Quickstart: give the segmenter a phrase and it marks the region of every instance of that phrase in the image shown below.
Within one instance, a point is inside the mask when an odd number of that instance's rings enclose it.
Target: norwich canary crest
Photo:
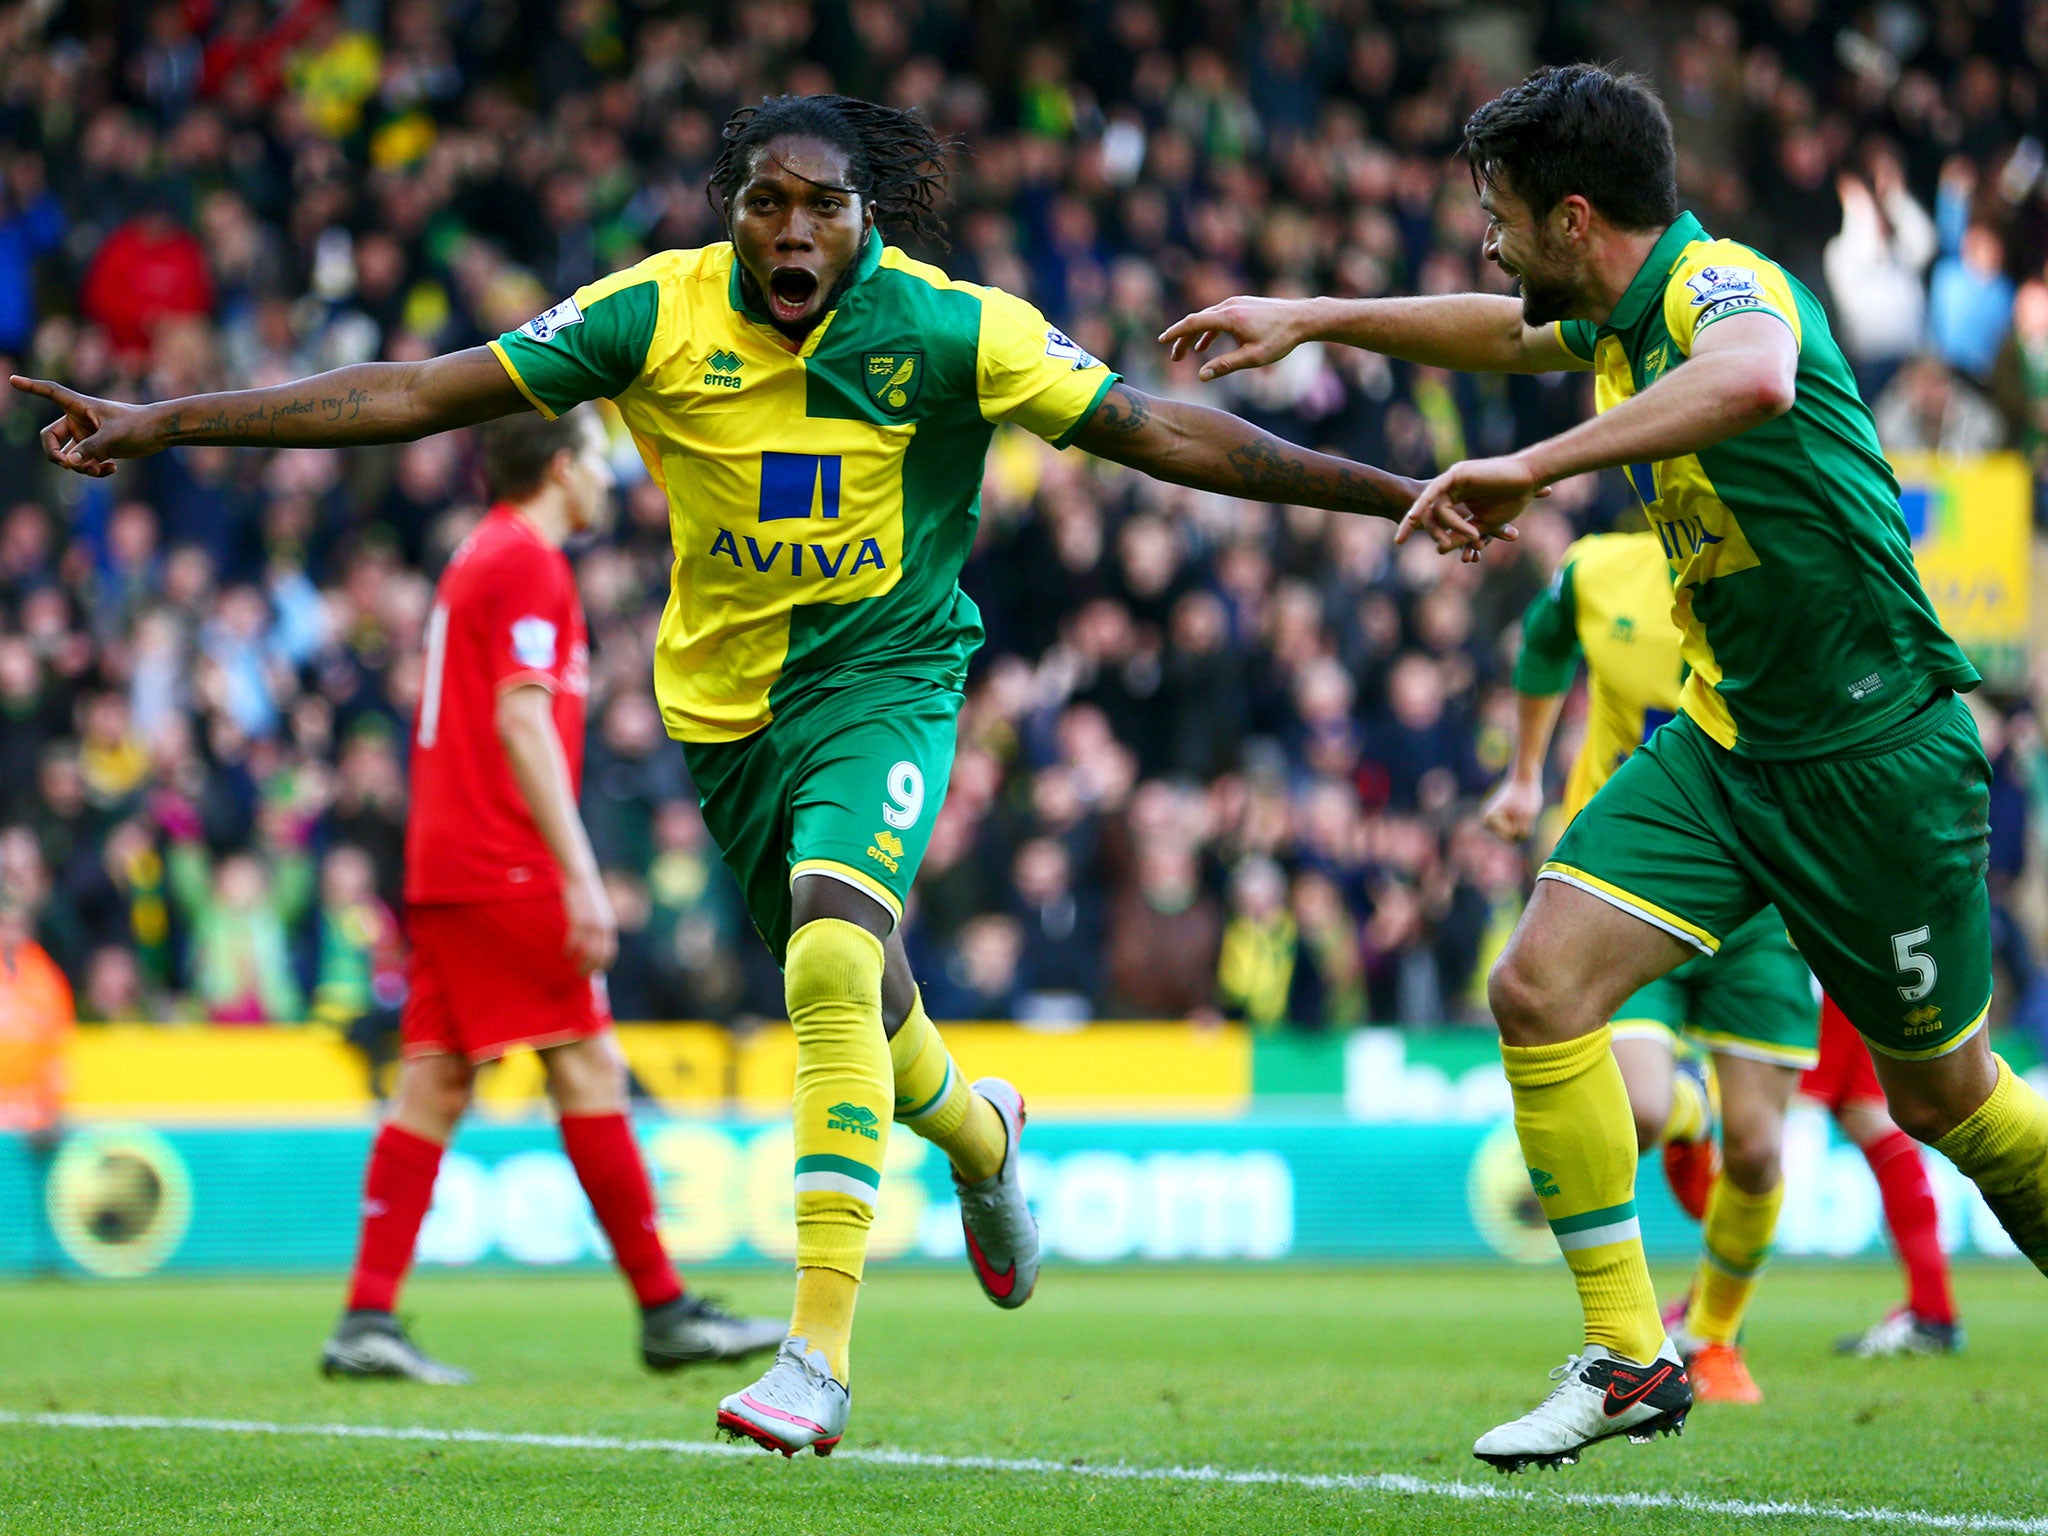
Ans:
[[[922,354],[918,352],[866,353],[863,374],[867,391],[873,402],[887,412],[898,413],[907,410],[917,399],[923,378]]]

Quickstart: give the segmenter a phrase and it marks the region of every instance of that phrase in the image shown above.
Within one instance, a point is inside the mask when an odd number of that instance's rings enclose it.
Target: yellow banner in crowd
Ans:
[[[2013,452],[1973,457],[1913,453],[1896,455],[1894,465],[1901,486],[1901,501],[1919,573],[1942,622],[1994,687],[2023,686],[2027,675],[2031,617],[2030,607],[2032,484],[2028,461]]]

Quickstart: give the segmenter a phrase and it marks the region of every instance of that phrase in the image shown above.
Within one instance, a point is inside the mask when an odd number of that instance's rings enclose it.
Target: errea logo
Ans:
[[[897,873],[905,850],[900,838],[886,830],[876,832],[865,854],[891,873]]]
[[[832,1105],[827,1114],[826,1130],[852,1133],[875,1141],[879,1140],[879,1117],[872,1109],[847,1102]]]
[[[744,382],[738,375],[744,364],[744,360],[729,350],[721,348],[713,352],[707,360],[708,371],[704,376],[705,384],[713,387],[738,390]]]

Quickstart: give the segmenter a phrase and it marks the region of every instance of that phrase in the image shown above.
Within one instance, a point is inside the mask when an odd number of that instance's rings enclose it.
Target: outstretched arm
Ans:
[[[1420,486],[1410,478],[1298,447],[1223,411],[1150,396],[1121,381],[1112,385],[1071,441],[1086,451],[1171,483],[1255,500],[1332,509],[1398,520],[1408,511]],[[1480,532],[1457,508],[1444,506],[1444,538],[1476,545]]]
[[[477,347],[417,362],[377,362],[354,365],[273,387],[198,395],[143,406],[90,398],[53,382],[13,376],[14,388],[53,401],[65,414],[40,434],[47,457],[58,466],[96,477],[113,474],[118,460],[145,457],[177,444],[244,446],[341,446],[407,441],[531,408],[491,350]]]
[[[1317,340],[1351,345],[1413,363],[1465,372],[1530,373],[1588,369],[1591,365],[1565,348],[1553,327],[1526,325],[1519,300],[1503,296],[1470,293],[1440,296],[1363,299],[1314,298],[1288,301],[1242,295],[1183,318],[1160,335],[1176,360],[1190,352],[1203,353],[1221,336],[1235,341],[1235,347],[1204,362],[1199,375],[1205,382],[1244,368],[1275,363],[1305,341]]]
[[[1224,411],[1149,396],[1121,381],[1111,386],[1071,442],[1086,451],[1142,471],[1167,482],[1250,499],[1355,512],[1398,520],[1421,485],[1405,477],[1295,446]]]
[[[1790,411],[1796,399],[1799,342],[1787,324],[1771,312],[1732,315],[1699,332],[1691,357],[1633,397],[1563,433],[1504,457],[1460,462],[1438,476],[1423,490],[1395,538],[1402,543],[1416,527],[1431,535],[1441,553],[1461,546],[1442,537],[1444,510],[1462,508],[1482,527],[1490,526],[1506,498],[1525,496],[1577,474],[1635,463],[1664,461],[1696,453]]]

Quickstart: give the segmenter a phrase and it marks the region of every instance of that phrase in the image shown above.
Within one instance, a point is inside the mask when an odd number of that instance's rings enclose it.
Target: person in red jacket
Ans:
[[[173,316],[211,315],[216,297],[203,246],[161,206],[149,208],[115,228],[96,252],[85,275],[80,298],[82,314],[105,330],[115,351],[126,360],[147,359],[158,323]]]

